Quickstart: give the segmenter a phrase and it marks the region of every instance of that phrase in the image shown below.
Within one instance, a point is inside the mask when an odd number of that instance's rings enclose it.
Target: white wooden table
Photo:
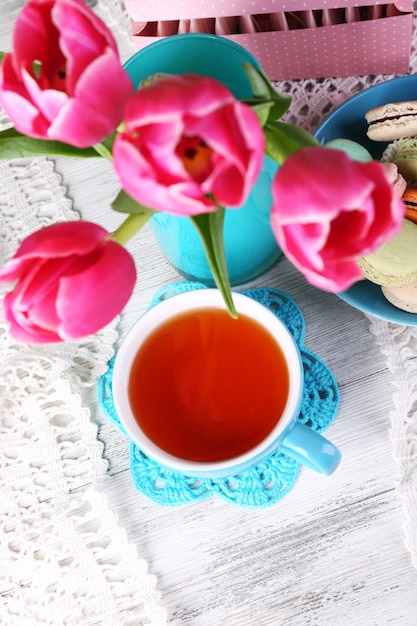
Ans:
[[[244,509],[215,498],[186,506],[161,507],[136,491],[131,480],[126,438],[97,409],[94,413],[100,425],[100,434],[110,466],[106,494],[120,521],[158,579],[164,605],[177,623],[199,626],[256,626],[288,624],[292,626],[320,625],[417,626],[417,575],[404,544],[402,507],[395,491],[396,468],[389,436],[389,413],[392,407],[393,388],[390,373],[370,331],[367,317],[331,294],[323,293],[310,286],[285,260],[253,284],[281,289],[293,295],[303,312],[307,325],[306,346],[318,354],[332,370],[340,387],[341,402],[338,416],[326,433],[342,450],[342,464],[331,477],[323,477],[303,467],[292,491],[274,506],[264,509]],[[144,231],[131,245],[138,262],[139,277],[135,293],[123,315],[120,328],[121,338],[147,306],[156,289],[180,278],[163,260],[149,233]],[[60,162],[58,166],[77,206],[88,219],[109,219],[103,207],[113,198],[113,182],[93,164]]]
[[[104,444],[109,467],[105,490],[112,508],[119,515],[119,521],[157,578],[163,604],[172,623],[196,626],[361,626],[417,626],[417,574],[404,543],[402,504],[395,491],[396,468],[389,433],[389,414],[392,408],[393,384],[386,363],[369,329],[369,321],[363,313],[352,308],[334,295],[321,292],[311,286],[283,259],[254,285],[282,289],[293,296],[303,312],[307,325],[306,346],[318,354],[332,370],[340,386],[341,402],[339,414],[326,433],[341,449],[343,458],[339,468],[331,477],[323,477],[303,467],[292,491],[274,506],[262,509],[243,508],[215,498],[184,506],[160,506],[136,491],[130,477],[127,439],[103,416],[93,393],[91,399],[92,414],[99,426],[99,436]],[[72,161],[57,158],[57,166],[75,206],[85,219],[96,220],[111,229],[120,220],[107,209],[119,188],[108,165],[97,161]],[[137,259],[138,279],[134,295],[122,316],[120,327],[120,339],[148,305],[155,289],[180,279],[163,259],[149,231],[145,229],[129,246]],[[0,27],[0,48],[7,49],[18,0],[2,0]]]

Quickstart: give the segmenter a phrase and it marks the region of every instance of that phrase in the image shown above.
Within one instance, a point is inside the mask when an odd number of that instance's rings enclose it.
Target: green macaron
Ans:
[[[405,285],[413,282],[417,280],[417,225],[407,219],[404,219],[399,233],[393,238],[382,245],[374,252],[358,259],[358,263],[367,279],[382,286],[392,287]]]
[[[340,150],[348,154],[351,159],[356,161],[363,162],[368,162],[373,160],[371,155],[366,148],[365,148],[360,144],[352,140],[340,138],[328,141],[324,146],[327,147]]]

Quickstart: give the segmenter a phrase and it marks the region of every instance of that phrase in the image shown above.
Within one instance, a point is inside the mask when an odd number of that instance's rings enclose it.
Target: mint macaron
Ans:
[[[361,162],[368,162],[373,160],[373,158],[367,149],[360,144],[352,140],[340,138],[331,140],[324,144],[326,147],[340,150],[348,154],[349,157],[353,160]]]
[[[407,219],[404,219],[399,233],[393,238],[382,245],[374,252],[358,259],[358,263],[367,279],[382,286],[391,287],[397,287],[411,283],[417,280],[417,225]]]

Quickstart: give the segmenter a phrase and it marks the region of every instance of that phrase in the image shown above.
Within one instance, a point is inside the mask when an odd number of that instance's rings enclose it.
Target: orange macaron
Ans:
[[[405,206],[405,218],[417,224],[417,188],[407,188],[402,196]]]

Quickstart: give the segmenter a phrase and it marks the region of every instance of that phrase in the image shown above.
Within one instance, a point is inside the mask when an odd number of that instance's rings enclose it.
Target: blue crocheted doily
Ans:
[[[163,467],[145,455],[134,443],[130,440],[130,467],[135,486],[138,490],[158,503],[166,505],[176,505],[204,499],[216,495],[241,506],[261,507],[273,504],[289,492],[296,480],[299,468],[298,462],[277,450],[260,463],[234,476],[212,479],[187,477],[179,473]],[[300,348],[304,368],[305,380],[304,395],[299,420],[319,432],[324,431],[331,423],[335,417],[339,406],[339,391],[333,375],[327,366],[315,354],[304,347],[305,324],[301,311],[290,296],[282,291],[266,288],[259,288],[243,292],[248,296],[266,306],[285,323]],[[113,359],[107,371],[98,381],[98,395],[101,406],[107,417],[125,433],[116,413],[112,396]],[[182,282],[164,287],[155,296],[150,306],[154,306],[163,300],[183,291],[205,288],[205,284]]]

